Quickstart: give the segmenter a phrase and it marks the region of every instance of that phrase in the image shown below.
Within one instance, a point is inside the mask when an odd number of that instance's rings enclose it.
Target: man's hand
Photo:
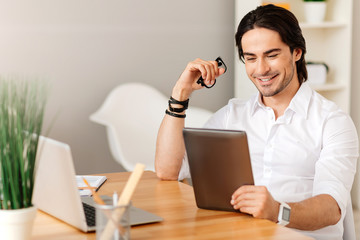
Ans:
[[[256,218],[268,219],[274,222],[277,222],[280,203],[274,200],[269,192],[266,187],[262,186],[244,185],[237,189],[232,196],[231,203],[235,209],[239,209],[241,212],[250,214]]]
[[[303,230],[308,230],[313,231],[327,226],[336,224],[341,218],[341,211],[335,199],[327,194],[322,194],[294,203],[288,203],[291,208],[291,213],[290,222],[287,227]],[[261,218],[270,220],[277,223],[280,203],[274,200],[266,187],[260,186],[244,185],[236,190],[232,196],[231,203],[235,209],[238,209],[242,212],[250,214],[256,218]]]
[[[189,62],[185,69],[178,80],[173,90],[172,96],[176,99],[180,101],[188,99],[191,94],[194,90],[198,90],[204,88],[200,84],[196,83],[201,75],[206,85],[210,85],[214,84],[216,78],[224,73],[225,69],[218,67],[218,63],[215,61],[206,61],[199,58],[195,60],[190,62]]]

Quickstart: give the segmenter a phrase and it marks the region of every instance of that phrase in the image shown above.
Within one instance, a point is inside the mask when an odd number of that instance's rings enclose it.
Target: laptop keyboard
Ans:
[[[82,202],[85,214],[87,225],[90,227],[92,227],[96,225],[95,218],[95,207],[92,206],[84,202]]]

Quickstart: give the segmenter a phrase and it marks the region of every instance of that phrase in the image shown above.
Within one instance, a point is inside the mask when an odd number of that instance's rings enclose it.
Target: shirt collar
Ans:
[[[302,83],[299,89],[291,101],[287,109],[290,109],[306,118],[307,116],[309,106],[312,93],[312,90],[306,81],[305,83]],[[259,92],[254,96],[253,97],[253,101],[251,113],[253,116],[257,110],[261,108],[263,109],[266,108],[261,99],[261,96]]]
[[[302,83],[299,89],[291,101],[288,107],[288,109],[290,109],[297,113],[298,114],[302,115],[305,118],[307,118],[308,111],[312,94],[312,90],[306,81],[305,83]]]
[[[252,106],[251,115],[254,115],[257,110],[260,109],[264,109],[267,107],[263,104],[262,100],[261,95],[258,91],[257,94],[253,96],[253,102]]]

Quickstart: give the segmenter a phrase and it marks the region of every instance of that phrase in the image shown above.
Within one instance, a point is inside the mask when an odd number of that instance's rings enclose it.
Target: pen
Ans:
[[[113,193],[113,206],[116,206],[118,201],[118,195],[116,191]]]
[[[88,188],[90,190],[91,190],[93,197],[94,201],[98,204],[101,205],[105,205],[105,203],[101,198],[94,190],[90,185],[87,180],[84,177],[82,178],[84,182]]]
[[[83,187],[78,187],[79,190],[83,190],[87,189],[88,191],[89,187],[87,186]],[[93,189],[97,189],[97,187],[90,187]]]
[[[113,206],[116,208],[118,200],[118,196],[117,191],[114,191],[113,196]],[[114,236],[114,240],[119,240],[119,229],[115,229]],[[123,228],[121,232],[124,232],[125,231]],[[121,226],[122,225],[118,226],[121,227]]]

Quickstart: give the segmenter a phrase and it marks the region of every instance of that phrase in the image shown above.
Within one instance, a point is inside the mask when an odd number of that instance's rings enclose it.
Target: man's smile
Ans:
[[[271,83],[270,81],[274,79],[278,76],[280,75],[278,74],[273,74],[275,75],[268,76],[256,77],[256,79],[260,81],[260,83],[264,84],[266,85]]]

